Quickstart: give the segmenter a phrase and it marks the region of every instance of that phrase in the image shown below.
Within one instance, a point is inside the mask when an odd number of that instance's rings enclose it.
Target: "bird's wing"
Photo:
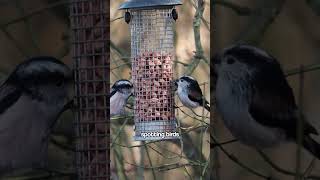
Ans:
[[[48,112],[43,111],[44,103],[37,101],[32,100],[28,95],[22,95],[18,99],[18,101],[8,108],[5,112],[0,115],[0,157],[2,165],[12,165],[12,160],[15,160],[15,166],[19,166],[21,162],[23,164],[37,163],[39,159],[43,158],[45,154],[47,154],[46,150],[47,146],[47,141],[45,141],[45,133],[48,126],[49,118],[51,121],[52,117]],[[36,159],[29,158],[36,153],[37,155]],[[31,159],[35,161],[30,162]]]
[[[0,116],[3,113],[12,105],[18,100],[22,93],[22,91],[18,88],[14,86],[5,84],[2,84],[0,87]]]
[[[201,106],[203,102],[202,99],[202,92],[200,88],[198,83],[195,81],[194,83],[189,86],[189,89],[188,98],[193,101],[198,102]]]
[[[4,115],[8,109],[10,109],[14,103],[15,104],[21,96],[22,93],[20,89],[15,87],[15,86],[4,84],[3,83],[0,87],[0,137],[3,138],[7,132],[5,132],[11,128],[9,127],[13,127],[16,122],[15,121],[11,121],[11,119],[8,119],[6,115]],[[20,112],[14,112],[18,114]],[[1,142],[1,138],[0,140]]]
[[[110,97],[108,98],[110,98],[118,91],[113,87],[111,88]]]
[[[255,71],[254,77],[252,80],[253,87],[252,88],[252,95],[250,98],[249,112],[253,118],[255,120],[259,123],[266,126],[276,128],[281,128],[285,130],[290,137],[294,137],[296,133],[296,122],[298,119],[297,112],[297,108],[294,97],[293,92],[285,78],[284,74],[281,69],[280,65],[276,62],[270,63],[270,62]],[[304,121],[304,133],[308,134],[311,133],[317,134],[317,132],[308,122]]]

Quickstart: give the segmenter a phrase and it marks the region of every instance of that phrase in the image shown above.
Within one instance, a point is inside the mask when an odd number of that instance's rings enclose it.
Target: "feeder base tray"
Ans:
[[[149,141],[164,140],[172,140],[176,139],[179,140],[180,138],[180,136],[176,137],[177,136],[165,136],[164,138],[160,137],[151,137],[145,138],[141,136],[134,136],[134,141]]]
[[[135,133],[134,140],[137,141],[156,140],[163,140],[176,139],[180,139],[180,136],[176,129],[177,129],[177,125],[175,120],[168,121],[164,121],[160,120],[158,121],[139,122],[135,122]]]

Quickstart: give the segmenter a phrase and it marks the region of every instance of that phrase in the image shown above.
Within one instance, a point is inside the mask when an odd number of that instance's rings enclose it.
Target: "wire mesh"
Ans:
[[[176,132],[176,121],[174,113],[174,94],[172,90],[173,70],[174,49],[173,40],[174,37],[173,28],[174,21],[171,16],[172,8],[163,8],[161,9],[133,9],[130,11],[132,19],[130,23],[131,33],[131,47],[132,69],[132,79],[134,86],[135,103],[134,106],[135,133],[135,140],[175,139],[177,137],[172,134],[167,134]]]
[[[108,110],[109,102],[107,99],[107,92],[109,92],[109,53],[108,51],[109,29],[107,21],[109,17],[107,9],[109,1],[101,0],[71,0],[70,7],[70,14],[72,34],[72,43],[75,77],[75,98],[78,109],[75,122],[76,136],[76,146],[75,163],[78,179],[94,180],[103,179],[109,179],[110,174],[109,167],[110,160],[109,153],[109,114]]]

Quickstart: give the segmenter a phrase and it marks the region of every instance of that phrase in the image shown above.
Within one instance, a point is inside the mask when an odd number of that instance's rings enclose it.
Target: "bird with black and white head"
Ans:
[[[123,114],[124,112],[124,108],[126,104],[128,99],[133,93],[133,87],[132,83],[129,80],[123,79],[116,81],[113,85],[111,89],[110,98],[110,114],[111,116]]]
[[[72,71],[64,64],[60,61],[52,57],[36,57],[25,61],[16,67],[0,87],[0,174],[14,169],[25,168],[44,168],[47,163],[48,136],[54,124],[57,120],[62,112],[69,108],[71,104],[69,90],[72,87],[73,75]]]
[[[215,71],[217,75],[216,92],[216,104],[218,112],[220,113],[226,126],[234,136],[243,143],[257,148],[272,147],[283,142],[296,142],[297,137],[296,133],[299,114],[292,90],[289,85],[282,70],[280,65],[276,59],[263,50],[249,45],[241,44],[224,49],[222,53],[216,55],[213,60]],[[310,152],[320,159],[320,146],[310,135],[312,134],[319,135],[314,127],[303,119],[303,136],[302,145]]]
[[[202,91],[196,79],[192,78],[194,77],[184,75],[184,76],[181,77],[174,82],[177,87],[177,94],[180,100],[183,105],[189,108],[195,108],[201,106],[202,106],[210,112],[210,107],[209,103],[203,96]]]

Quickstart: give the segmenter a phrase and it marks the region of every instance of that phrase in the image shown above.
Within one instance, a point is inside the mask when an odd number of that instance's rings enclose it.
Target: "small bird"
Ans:
[[[292,90],[289,85],[282,70],[280,65],[276,59],[263,50],[246,44],[238,44],[225,49],[221,54],[217,54],[213,59],[215,71],[217,75],[216,94],[216,100],[217,110],[221,115],[226,126],[234,136],[243,143],[258,148],[272,147],[283,142],[296,142],[297,137],[296,132],[299,113]],[[303,128],[303,136],[302,145],[310,152],[320,159],[320,145],[310,136],[311,134],[318,135],[317,130],[310,124],[306,121],[302,120]]]
[[[131,16],[130,12],[126,11],[128,12],[125,12],[125,17],[124,15],[125,21],[128,25],[129,24],[131,20]]]
[[[178,14],[176,10],[177,9],[172,9],[172,10],[171,14],[173,19],[176,21],[178,18]]]
[[[210,112],[210,107],[208,101],[204,99],[203,95],[198,83],[193,77],[184,75],[175,81],[175,85],[177,86],[177,93],[179,98],[183,105],[189,108],[195,108],[201,106],[202,106]]]
[[[131,82],[127,80],[123,79],[116,81],[113,85],[111,89],[110,100],[110,115],[112,116],[122,114],[124,110],[124,106],[126,105],[128,98],[132,95],[133,91],[133,86]]]
[[[0,87],[0,174],[16,169],[25,168],[45,168],[47,164],[47,160],[48,140],[47,136],[53,125],[57,120],[62,112],[69,108],[70,103],[69,98],[69,88],[72,88],[73,75],[71,70],[64,64],[60,61],[52,57],[35,57],[25,61],[16,67]]]

